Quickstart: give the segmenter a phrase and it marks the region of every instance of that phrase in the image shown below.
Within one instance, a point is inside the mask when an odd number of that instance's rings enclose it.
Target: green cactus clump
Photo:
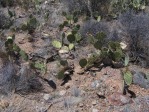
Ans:
[[[96,53],[90,56],[89,58],[85,59],[81,59],[80,61],[80,65],[81,67],[85,67],[89,68],[87,67],[93,65],[96,63],[103,63],[105,65],[111,65],[114,63],[112,62],[117,62],[121,61],[124,56],[124,55],[123,51],[119,42],[117,42],[111,41],[106,44],[105,43],[106,34],[104,32],[101,32],[97,33],[95,37],[91,35],[88,36],[89,39],[91,44],[93,44],[93,45],[96,49],[100,51],[99,53]]]

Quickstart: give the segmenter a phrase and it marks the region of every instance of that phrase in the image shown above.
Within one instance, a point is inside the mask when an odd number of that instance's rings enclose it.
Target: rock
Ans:
[[[0,100],[0,108],[4,109],[8,107],[9,106],[9,102],[4,100]]]
[[[49,94],[44,94],[43,99],[46,100],[46,101],[50,99],[51,95]]]
[[[129,97],[124,95],[120,93],[114,93],[108,97],[108,99],[111,105],[120,106],[127,104],[132,102],[131,98],[129,98]]]
[[[44,103],[44,102],[38,99],[41,97],[36,97],[35,93],[33,96],[32,94],[30,98],[25,98],[21,96],[17,95],[19,94],[13,94],[15,95],[6,98],[6,102],[8,101],[8,103],[5,104],[8,105],[9,102],[9,105],[9,106],[3,110],[0,109],[0,112],[12,112],[12,111],[16,112],[20,111],[25,112],[41,112],[39,111],[43,112],[48,109],[49,105],[49,104]]]
[[[60,96],[62,96],[66,94],[66,91],[65,90],[61,90],[59,93]]]
[[[79,107],[83,107],[84,106],[83,103],[79,103]]]
[[[90,75],[94,77],[97,75],[96,72],[89,72]]]
[[[64,54],[69,52],[70,51],[61,49],[60,51],[59,49],[59,54]]]
[[[149,112],[149,95],[146,95],[148,96],[139,97],[134,100],[134,105],[136,105],[138,111],[143,112]]]
[[[148,81],[145,77],[146,75],[144,73],[140,72],[136,72],[135,74],[134,72],[133,79],[133,83],[140,86],[141,87],[146,88],[144,89],[148,89],[149,87],[149,79]]]
[[[104,92],[99,91],[99,92],[96,93],[99,94],[97,95],[104,96]]]
[[[91,83],[91,87],[94,88],[98,88],[99,86],[99,82],[100,81],[96,80],[95,81]]]
[[[106,68],[102,70],[104,74],[106,73],[107,75],[104,75],[102,78],[103,81],[102,81],[106,86],[106,95],[109,95],[115,92],[122,93],[123,93],[124,83],[123,84],[123,79],[121,73],[122,72],[118,69],[114,69],[109,67],[106,67]]]
[[[65,86],[66,89],[69,89],[70,88],[72,84],[70,83],[66,83]]]
[[[92,105],[96,105],[97,103],[97,101],[95,99],[93,102],[92,100]]]
[[[93,107],[92,112],[99,112],[99,110],[98,109],[94,109]]]
[[[136,98],[133,100],[133,103],[124,105],[125,106],[116,106],[114,110],[116,110],[113,112],[121,112],[119,111],[124,112],[149,112],[149,99],[148,101],[149,97],[149,96],[140,97],[140,96]]]

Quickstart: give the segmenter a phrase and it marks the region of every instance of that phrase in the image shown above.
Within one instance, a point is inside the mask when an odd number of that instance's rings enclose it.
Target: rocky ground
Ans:
[[[72,53],[75,57],[73,59],[69,53],[65,53],[59,54],[64,58],[68,59],[69,63],[73,66],[74,70],[73,74],[63,80],[58,80],[55,76],[60,69],[56,61],[46,63],[47,69],[46,73],[40,71],[37,77],[33,78],[32,74],[39,72],[35,70],[29,67],[29,63],[19,60],[21,63],[21,65],[14,64],[13,68],[12,65],[8,63],[2,63],[9,60],[6,60],[3,55],[0,51],[1,57],[0,55],[0,81],[2,82],[6,79],[10,85],[14,82],[9,82],[9,78],[1,78],[5,74],[10,75],[14,73],[21,76],[18,83],[15,89],[6,88],[6,92],[8,90],[12,91],[7,94],[0,94],[0,111],[3,112],[149,112],[149,80],[144,74],[149,74],[149,69],[130,63],[129,70],[133,71],[133,84],[131,84],[129,88],[125,87],[124,82],[121,71],[121,70],[125,68],[121,68],[103,67],[98,69],[94,68],[90,71],[82,73],[82,69],[79,65],[78,60],[87,55],[95,51],[95,48],[89,45],[76,48],[76,52]],[[17,6],[9,8],[16,12],[16,17],[14,22],[10,29],[9,29],[1,30],[1,40],[0,46],[3,46],[3,40],[6,40],[6,37],[10,36],[15,33],[15,43],[23,50],[28,54],[30,59],[40,60],[44,61],[50,57],[55,55],[57,51],[52,47],[51,43],[52,39],[59,38],[62,32],[59,32],[58,25],[63,22],[64,19],[62,15],[61,16],[62,11],[67,11],[67,8],[62,4],[53,2],[53,1],[49,1],[41,5],[42,11],[50,11],[49,20],[44,23],[42,17],[45,13],[41,13],[41,15],[35,14],[41,24],[43,21],[43,23],[31,36],[28,32],[19,30],[14,32],[15,31],[10,30],[16,28],[21,28],[21,23],[24,23],[27,19],[29,14],[27,13],[32,13],[32,10],[27,12],[21,8]],[[115,28],[120,29],[118,28],[122,26],[117,26],[114,21],[110,23],[110,33]],[[6,18],[8,15],[7,8],[0,8],[0,12],[3,12]],[[30,83],[36,84],[29,87],[27,82],[28,78],[31,78]],[[3,88],[3,83],[0,84]],[[81,26],[83,24],[80,22]],[[16,71],[12,70],[16,69]]]

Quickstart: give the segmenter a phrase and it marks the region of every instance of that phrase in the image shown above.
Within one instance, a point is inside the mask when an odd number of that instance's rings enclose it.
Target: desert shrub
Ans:
[[[64,0],[64,4],[68,7],[69,12],[79,11],[82,15],[82,13],[88,15],[88,16],[92,16],[92,13],[96,14],[97,16],[97,14],[102,16],[107,14],[110,8],[109,9],[110,1],[111,0],[105,0],[107,1],[103,0]]]
[[[85,0],[64,0],[63,2],[67,7],[69,12],[79,11],[80,12],[85,12],[83,13],[88,12],[88,10],[87,1]]]
[[[39,79],[30,68],[29,65],[23,64],[25,65],[22,65],[18,75],[16,81],[15,89],[16,93],[23,94],[28,94],[32,92],[37,92],[42,90],[43,89],[42,86],[41,81],[40,83]]]
[[[1,6],[5,7],[9,6],[13,6],[15,1],[16,0],[1,0],[0,3]]]
[[[4,64],[6,65],[2,65],[4,66],[0,68],[0,93],[3,94],[7,94],[12,93],[10,92],[14,89],[15,85],[15,78],[16,72],[14,67],[12,63],[8,62],[6,63]]]
[[[31,69],[29,64],[25,63],[24,63],[20,66],[19,63],[16,63],[15,58],[12,57],[15,55],[11,55],[15,52],[21,51],[22,56],[26,56],[24,57],[28,56],[22,52],[19,47],[15,45],[17,44],[14,44],[12,39],[13,38],[9,37],[8,38],[5,42],[5,43],[2,42],[0,43],[1,49],[4,45],[6,50],[0,49],[0,93],[3,94],[8,94],[12,92],[12,90],[15,90],[16,93],[23,94],[28,94],[32,92],[37,92],[41,90],[42,90],[42,85],[37,76],[34,72],[33,69]],[[18,67],[19,65],[20,67],[20,71]]]
[[[4,14],[3,11],[0,10],[0,29],[5,29],[9,28],[12,24],[13,23],[7,14]]]
[[[108,24],[104,22],[98,22],[94,20],[89,20],[85,22],[82,26],[80,30],[80,33],[83,38],[82,42],[83,41],[82,43],[87,44],[89,44],[87,43],[91,40],[87,40],[90,38],[86,38],[87,36],[91,34],[91,35],[95,36],[98,32],[104,32],[107,36],[108,38],[110,34]]]
[[[9,60],[8,56],[4,50],[3,48],[4,42],[0,40],[0,94],[4,94],[5,95],[11,93],[11,92],[14,88],[15,86],[15,82],[14,84],[15,80],[16,70],[14,64],[9,61],[7,60]]]
[[[84,23],[84,25],[82,26],[80,31],[84,41],[88,41],[86,37],[90,34],[94,36],[99,32],[104,32],[107,36],[105,40],[105,45],[110,41],[116,41],[121,42],[125,41],[126,42],[128,47],[127,50],[129,52],[131,59],[131,61],[136,62],[140,64],[145,67],[149,65],[149,61],[147,57],[149,56],[149,52],[148,50],[149,46],[148,42],[149,38],[149,18],[148,14],[142,13],[141,12],[139,13],[134,10],[130,10],[121,14],[115,22],[108,24],[109,23],[101,22],[103,21],[98,22],[94,20],[90,20]],[[114,23],[114,25],[112,24]]]
[[[41,90],[42,90],[42,86],[41,82],[40,82],[38,77],[37,77],[29,66],[30,65],[22,64],[22,65],[20,70],[17,69],[16,64],[13,63],[9,61],[7,54],[3,53],[5,52],[0,52],[0,94],[10,94],[14,89],[16,93],[23,94],[28,94],[32,92],[37,92]]]
[[[94,47],[98,50],[97,52],[95,51],[92,55],[85,59],[86,58],[81,59],[79,62],[79,63],[81,67],[85,67],[86,70],[90,69],[90,67],[99,65],[102,63],[106,66],[111,66],[116,67],[113,62],[121,62],[123,57],[124,57],[123,49],[122,48],[120,43],[119,42],[115,42],[111,40],[107,41],[108,40],[104,38],[106,38],[106,34],[103,32],[98,32],[95,36],[91,35],[88,36],[88,38],[92,38],[91,41],[91,45],[92,43]]]
[[[133,10],[139,11],[144,10],[145,6],[149,4],[147,0],[63,0],[66,2],[64,2],[68,8],[70,12],[76,11],[76,9],[84,14],[87,14],[89,16],[93,16],[95,18],[98,16],[100,16],[104,18],[108,18],[107,19],[110,17],[114,18],[118,17],[118,15],[130,9],[135,9]]]
[[[129,11],[123,14],[119,17],[119,20],[123,26],[124,26],[126,30],[129,35],[130,40],[129,44],[130,46],[130,50],[133,55],[133,56],[135,59],[135,61],[137,61],[141,62],[144,66],[149,64],[149,61],[147,57],[149,56],[149,52],[148,50],[149,46],[148,42],[149,38],[149,18],[148,14],[141,13],[137,14],[133,11]]]
[[[20,6],[26,10],[26,11],[30,8],[35,8],[35,6],[39,4],[41,1],[42,0],[15,0],[15,4]]]

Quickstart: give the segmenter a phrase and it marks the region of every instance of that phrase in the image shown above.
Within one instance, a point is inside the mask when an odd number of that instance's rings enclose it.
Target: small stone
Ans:
[[[95,77],[96,75],[96,73],[90,73],[91,76]]]
[[[131,101],[133,100],[129,99],[131,98],[120,93],[114,93],[108,97],[108,99],[111,104],[111,105],[120,106],[133,102]]]
[[[92,100],[92,105],[96,105],[97,103],[97,101],[95,99],[93,102]]]
[[[81,103],[80,102],[79,107],[83,107],[83,103]]]
[[[121,95],[120,97],[120,101],[124,104],[126,104],[130,102],[130,99],[127,97]]]
[[[44,100],[48,100],[51,96],[50,94],[44,94],[44,97],[43,95]]]
[[[66,94],[66,92],[67,91],[63,90],[59,92],[59,95],[62,96]]]
[[[92,88],[98,88],[99,87],[99,83],[97,79],[96,81],[92,82],[91,85]]]
[[[70,83],[66,83],[65,86],[66,89],[68,89],[72,86],[71,85]]]
[[[99,112],[99,110],[98,109],[94,109],[93,107],[92,112]]]
[[[133,83],[140,86],[141,87],[147,89],[149,88],[149,82],[146,78],[145,80],[145,74],[141,72],[136,72],[133,76]]]
[[[3,100],[1,101],[0,102],[0,108],[4,109],[8,107],[9,105],[9,103],[7,101]]]
[[[99,95],[102,96],[106,95],[103,93],[105,92],[100,92],[102,91],[96,93]]]

